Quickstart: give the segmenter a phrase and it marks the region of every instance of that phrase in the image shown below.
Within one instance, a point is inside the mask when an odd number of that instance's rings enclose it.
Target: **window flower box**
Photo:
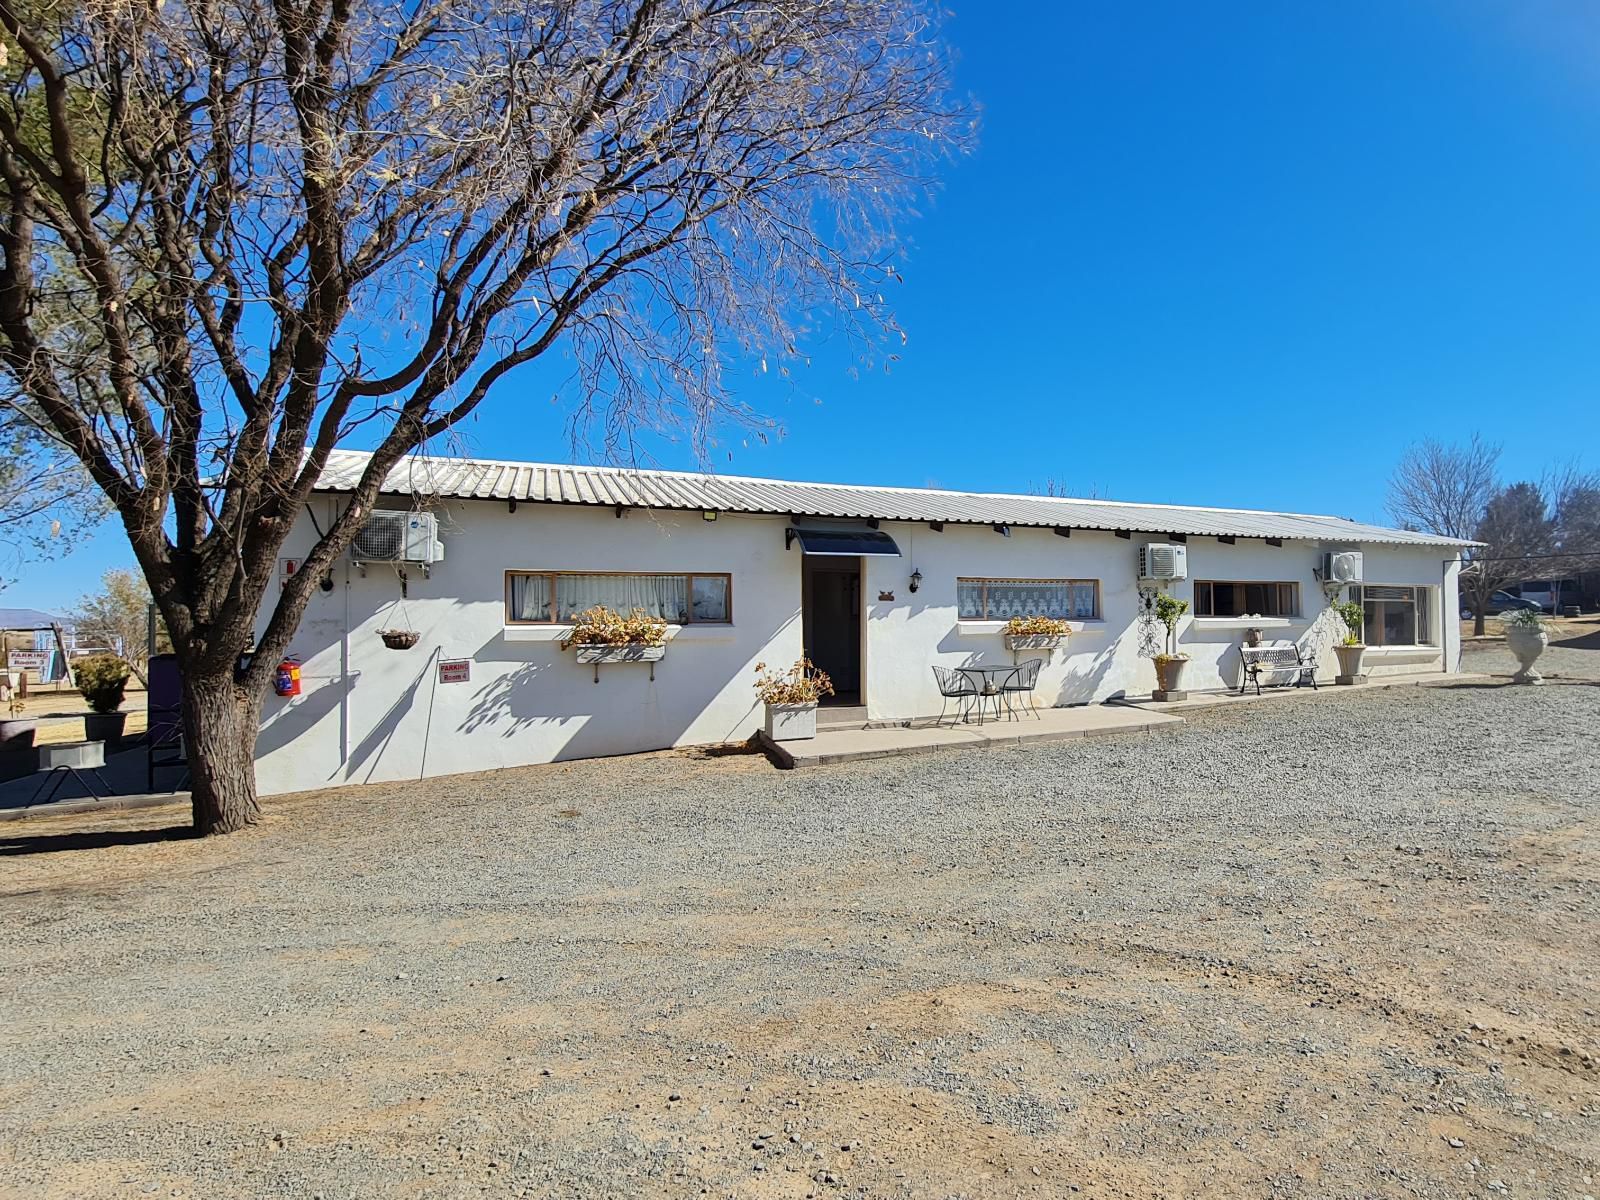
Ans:
[[[636,662],[655,662],[663,659],[666,651],[666,645],[622,644],[577,644],[573,647],[577,663],[598,664]]]
[[[1033,650],[1054,650],[1066,641],[1066,635],[1058,634],[1005,634],[1004,643],[1007,649],[1012,651]]]

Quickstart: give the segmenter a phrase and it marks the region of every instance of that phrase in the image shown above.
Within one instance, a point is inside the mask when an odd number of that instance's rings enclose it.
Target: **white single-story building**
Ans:
[[[1065,707],[1151,692],[1156,631],[1146,612],[1151,584],[1140,584],[1139,547],[1154,543],[1185,547],[1187,576],[1161,585],[1191,605],[1179,632],[1191,690],[1236,687],[1246,630],[1316,650],[1323,677],[1336,673],[1330,646],[1344,630],[1328,607],[1330,596],[1364,604],[1369,675],[1457,670],[1460,543],[1333,517],[1045,497],[792,482],[702,474],[443,458],[410,458],[385,481],[383,506],[416,519],[382,518],[314,594],[291,649],[302,662],[302,694],[268,698],[256,757],[263,793],[436,775],[748,738],[763,722],[753,687],[757,662],[785,667],[807,652],[865,722],[937,715],[943,705],[931,667],[1011,663],[1000,629],[1011,615],[1068,617],[1072,635],[1041,667],[1035,701]],[[585,665],[560,645],[573,614],[597,602],[666,617],[671,637],[661,662]],[[341,506],[368,459],[362,452],[336,451],[285,554],[304,552]],[[1324,585],[1328,552],[1360,551],[1360,585]],[[421,633],[413,649],[387,649],[377,632],[401,626]]]

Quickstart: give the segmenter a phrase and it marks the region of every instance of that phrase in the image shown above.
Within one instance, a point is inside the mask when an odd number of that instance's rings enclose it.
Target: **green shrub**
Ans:
[[[1188,609],[1188,602],[1162,592],[1155,599],[1155,617],[1166,629],[1166,651],[1157,659],[1167,659],[1187,657],[1178,653],[1177,644],[1177,625]]]
[[[123,702],[126,684],[131,672],[127,663],[113,655],[97,655],[82,660],[73,666],[78,689],[94,712],[104,714],[116,712]]]
[[[1345,645],[1361,645],[1364,632],[1364,611],[1362,605],[1351,601],[1334,603],[1332,607],[1347,628],[1347,634],[1344,640]]]

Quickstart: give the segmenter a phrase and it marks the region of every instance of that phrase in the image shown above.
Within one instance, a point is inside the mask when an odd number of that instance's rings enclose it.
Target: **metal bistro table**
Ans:
[[[955,668],[962,674],[973,678],[980,726],[983,722],[985,701],[992,700],[996,719],[1000,719],[1000,708],[1005,695],[1002,686],[1003,679],[1018,669],[1014,666],[976,666]]]

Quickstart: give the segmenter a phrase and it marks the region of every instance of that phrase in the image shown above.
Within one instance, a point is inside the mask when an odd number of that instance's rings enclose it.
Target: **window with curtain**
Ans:
[[[1279,618],[1299,616],[1299,584],[1291,582],[1213,581],[1201,580],[1194,583],[1194,609],[1196,617],[1234,617],[1255,616]]]
[[[1352,600],[1362,605],[1364,614],[1364,640],[1368,646],[1419,646],[1432,645],[1429,622],[1432,589],[1425,587],[1378,585],[1369,584],[1352,588]]]
[[[625,615],[636,609],[674,624],[731,622],[731,576],[726,574],[649,574],[566,572],[507,572],[506,613],[507,623],[569,623],[589,607],[603,606]]]
[[[959,578],[957,584],[958,618],[974,620],[1008,620],[1014,617],[1041,616],[1062,619],[1098,619],[1099,583],[1093,580],[1053,579],[1042,580]]]

